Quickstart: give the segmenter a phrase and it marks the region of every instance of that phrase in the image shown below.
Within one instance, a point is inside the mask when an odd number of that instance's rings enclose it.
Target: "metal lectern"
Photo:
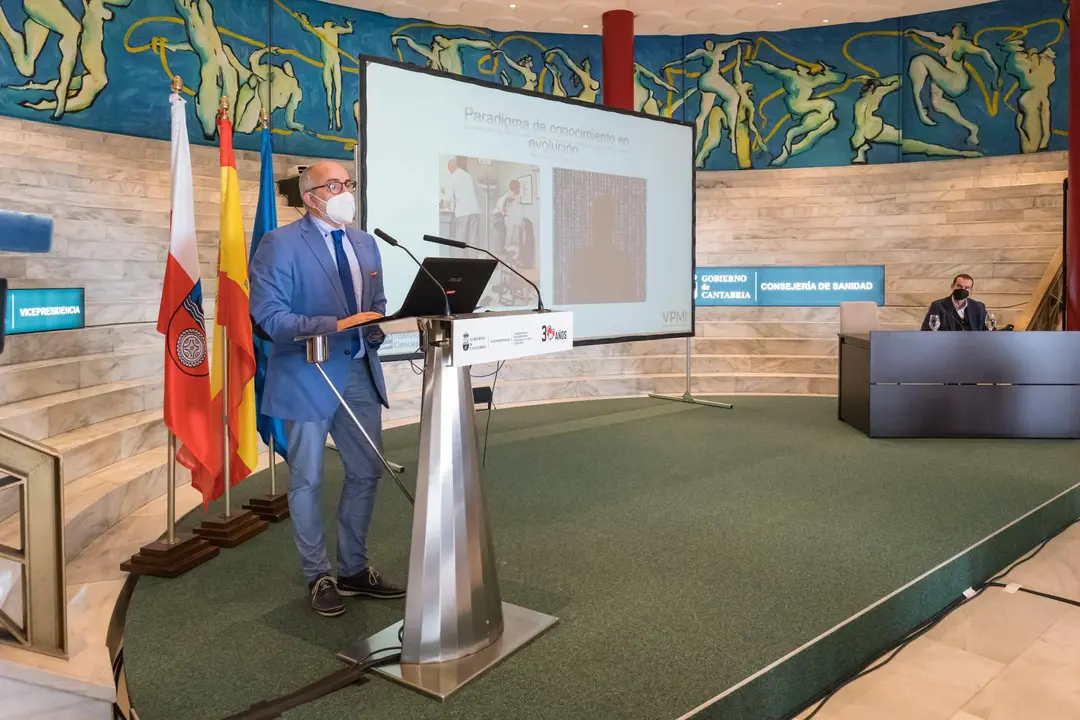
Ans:
[[[510,312],[418,318],[424,361],[420,445],[404,620],[370,637],[358,639],[338,656],[356,664],[400,649],[400,663],[376,666],[375,671],[387,678],[441,700],[513,653],[558,621],[555,617],[503,602],[499,590],[494,549],[485,510],[470,371],[472,365],[564,351],[573,348],[572,313],[566,312]],[[318,363],[326,358],[317,350],[322,337],[308,340],[309,360]]]

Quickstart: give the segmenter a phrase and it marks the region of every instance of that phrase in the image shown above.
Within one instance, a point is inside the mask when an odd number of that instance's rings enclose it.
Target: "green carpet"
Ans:
[[[288,720],[384,719],[389,720],[466,719],[677,718],[1074,484],[1080,445],[1064,441],[871,440],[837,421],[834,399],[745,397],[730,411],[646,399],[585,402],[499,410],[492,420],[485,488],[504,600],[558,616],[560,624],[486,676],[440,704],[376,678],[286,714]],[[403,617],[403,602],[349,601],[346,616],[328,621],[310,612],[287,521],[177,580],[140,579],[131,601],[124,640],[127,682],[140,720],[212,720],[291,691],[341,667],[333,653]],[[987,569],[973,561],[936,588],[916,587],[905,611],[868,619],[871,631],[848,630],[845,645],[825,647],[798,675],[751,684],[757,694],[730,699],[702,716],[770,720],[791,711],[854,661],[881,648],[915,619],[928,616],[954,595],[951,586]],[[399,582],[406,577],[411,509],[390,480],[382,482],[370,542],[373,564]],[[414,471],[418,428],[411,426],[385,432],[386,454]],[[340,485],[340,463],[332,451],[328,456],[324,508],[332,518]],[[1052,530],[1048,524],[1011,536],[1007,561]],[[266,491],[264,475],[240,485],[239,496]],[[333,522],[327,523],[328,541],[334,548]],[[997,556],[982,559],[992,573]]]

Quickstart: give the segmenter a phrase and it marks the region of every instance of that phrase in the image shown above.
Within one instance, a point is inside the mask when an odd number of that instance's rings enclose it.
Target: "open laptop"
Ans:
[[[452,314],[467,314],[475,310],[497,266],[497,261],[490,259],[427,257],[421,263],[445,290]],[[422,270],[418,270],[410,289],[400,309],[387,319],[443,315],[445,306],[442,292]]]
[[[445,288],[451,314],[466,314],[474,311],[482,296],[498,263],[492,259],[429,257],[422,261],[423,266]],[[354,327],[364,327],[412,317],[442,316],[446,310],[442,292],[423,271],[419,269],[400,309],[392,315],[365,322]],[[256,336],[269,340],[262,328],[255,324]],[[310,336],[301,336],[294,339],[299,342],[307,340]]]

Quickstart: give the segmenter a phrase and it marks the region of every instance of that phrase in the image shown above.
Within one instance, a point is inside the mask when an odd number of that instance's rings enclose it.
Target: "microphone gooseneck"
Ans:
[[[444,287],[416,257],[410,250],[395,239],[380,229],[376,228],[373,232],[373,234],[392,246],[399,248],[407,253],[416,265],[420,268],[442,293],[444,301],[444,316],[449,318],[452,314],[450,308],[449,297]]]
[[[461,249],[472,249],[486,254],[531,286],[536,292],[538,300],[537,312],[547,312],[543,304],[541,292],[537,285],[526,277],[516,269],[494,254],[486,249],[468,244],[464,242],[440,237],[432,235],[424,235],[423,239],[428,242]]]

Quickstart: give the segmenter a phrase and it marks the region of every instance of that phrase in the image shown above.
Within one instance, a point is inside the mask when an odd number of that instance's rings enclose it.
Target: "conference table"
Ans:
[[[949,332],[877,331],[866,334],[840,334],[839,339],[839,419],[875,438],[1080,438],[1080,332]]]

